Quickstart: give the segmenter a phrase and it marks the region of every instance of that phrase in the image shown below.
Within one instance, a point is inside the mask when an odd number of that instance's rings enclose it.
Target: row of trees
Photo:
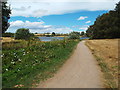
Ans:
[[[8,32],[4,33],[3,32],[2,37],[14,37],[14,33]]]
[[[34,34],[29,32],[29,29],[21,28],[22,29],[18,29],[15,34],[15,39],[19,39],[28,40],[35,38],[33,39],[37,39],[38,38],[34,36]],[[80,33],[78,32],[72,32],[68,35],[69,37],[69,39],[80,39]],[[51,33],[54,34],[55,36],[55,33]]]
[[[17,39],[30,40],[34,39],[35,40],[39,39],[33,35],[35,34],[29,32],[29,29],[21,28],[22,29],[18,29],[15,34],[14,36],[16,40]],[[69,39],[80,39],[80,33],[78,32],[72,32],[68,35],[69,37]],[[54,33],[53,32],[53,34],[54,34]]]
[[[69,36],[69,33],[64,33],[66,34],[60,33],[54,33],[56,32],[48,33],[50,32],[42,34],[40,35],[43,36]],[[76,32],[79,33],[80,36],[85,36],[86,34],[83,30],[80,34],[80,32]],[[39,33],[36,32],[35,34],[37,35],[38,34],[39,36]]]
[[[92,39],[105,39],[109,38],[107,39],[116,38],[120,38],[120,1],[117,5],[116,3],[116,8],[113,10],[109,11],[109,12],[97,17],[97,18],[93,25],[90,26],[86,32],[87,36],[91,38]]]

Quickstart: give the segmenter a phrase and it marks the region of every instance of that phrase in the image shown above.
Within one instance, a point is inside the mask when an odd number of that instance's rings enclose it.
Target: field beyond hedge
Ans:
[[[35,42],[33,41],[28,45],[26,41],[13,42],[3,43],[3,45],[2,49],[3,49],[1,57],[2,57],[2,63],[3,67],[2,72],[2,83],[3,83],[2,87],[5,88],[14,88],[12,87],[20,88],[31,87],[35,87],[39,82],[47,79],[48,78],[52,77],[53,75],[65,61],[70,55],[73,50],[79,41],[77,40],[64,40],[60,41],[42,42],[37,41]]]

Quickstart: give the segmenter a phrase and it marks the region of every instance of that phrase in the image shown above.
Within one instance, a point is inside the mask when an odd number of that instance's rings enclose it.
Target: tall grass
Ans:
[[[19,88],[32,87],[36,85],[36,83],[47,79],[48,78],[54,75],[54,74],[65,61],[70,55],[70,54],[79,41],[71,40],[62,40],[60,41],[42,42],[31,42],[29,46],[27,46],[27,42],[23,41],[15,43],[7,43],[3,44],[3,52],[1,58],[2,56],[2,62],[3,68],[2,72],[3,82],[3,88],[10,88],[14,87]]]

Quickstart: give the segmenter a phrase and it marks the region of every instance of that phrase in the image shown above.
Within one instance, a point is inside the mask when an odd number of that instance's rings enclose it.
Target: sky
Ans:
[[[109,10],[113,10],[114,9],[116,5],[114,5],[120,1],[118,0],[8,0],[8,5],[9,3],[12,10],[12,14],[10,15],[11,17],[9,21],[10,25],[9,30],[8,28],[7,32],[11,32],[15,33],[17,29],[22,28],[27,28],[29,29],[31,33],[45,33],[49,32],[49,33],[53,32],[58,33],[69,33],[73,31],[77,31],[80,32],[84,31],[85,32],[89,26],[94,24],[94,22],[98,16],[108,12]]]

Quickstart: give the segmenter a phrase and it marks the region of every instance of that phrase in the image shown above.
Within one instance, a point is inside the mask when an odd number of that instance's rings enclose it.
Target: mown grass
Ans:
[[[79,41],[77,40],[62,40],[60,41],[42,42],[36,41],[38,42],[32,42],[28,45],[26,41],[23,41],[11,43],[4,43],[3,46],[3,51],[1,56],[2,58],[2,84],[3,82],[2,87],[5,88],[14,88],[12,87],[20,88],[35,87],[38,82],[45,80],[48,78],[53,76],[54,74],[70,55],[73,50]]]

